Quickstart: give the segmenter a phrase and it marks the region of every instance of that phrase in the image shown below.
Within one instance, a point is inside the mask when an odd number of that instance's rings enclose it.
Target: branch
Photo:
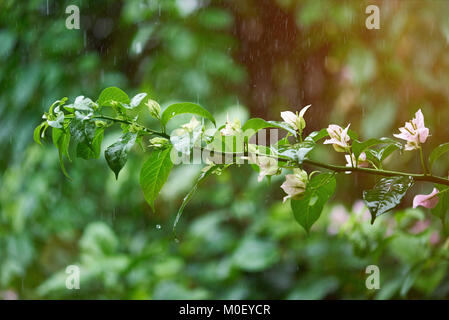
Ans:
[[[312,160],[304,159],[301,163],[296,161],[296,165],[306,164],[327,169],[336,172],[358,172],[371,175],[384,176],[390,177],[393,176],[405,176],[412,177],[416,181],[430,182],[449,186],[449,179],[444,178],[428,174],[420,174],[378,169],[354,167],[350,167],[327,164]],[[106,116],[94,116],[93,118],[106,120],[133,125],[137,125],[143,128],[144,131],[150,134],[157,135],[164,138],[170,139],[170,136],[165,133],[156,131],[134,122],[129,121]],[[200,146],[200,150],[223,155],[223,156],[230,155],[234,158],[245,155],[243,153],[222,152],[211,150]],[[282,161],[292,161],[289,159],[281,158],[275,155],[257,154],[257,155],[275,158]]]

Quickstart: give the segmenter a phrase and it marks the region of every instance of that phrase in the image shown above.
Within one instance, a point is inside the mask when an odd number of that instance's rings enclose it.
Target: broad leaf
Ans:
[[[120,137],[118,141],[108,147],[105,151],[105,157],[109,166],[114,173],[117,180],[119,173],[126,163],[127,162],[128,154],[131,149],[136,141],[137,134],[135,133],[127,132]]]
[[[211,166],[207,171],[203,171],[200,175],[192,188],[188,193],[183,199],[183,201],[178,211],[174,222],[173,229],[175,232],[176,227],[183,212],[186,206],[195,193],[198,187],[199,183],[212,173],[218,166]]]
[[[102,91],[97,102],[100,106],[114,106],[118,104],[126,105],[130,103],[130,100],[128,96],[125,92],[120,89],[116,87],[108,87]]]
[[[81,143],[85,143],[90,146],[95,136],[96,128],[97,128],[94,121],[85,120],[75,117],[70,123],[69,127],[72,138],[75,144]]]
[[[382,138],[378,139],[372,138],[374,139],[369,139],[363,142],[358,141],[354,141],[352,145],[352,150],[356,159],[358,159],[361,153],[365,151],[365,150],[374,146],[383,144],[388,146],[393,145],[397,148],[393,150],[393,151],[399,148],[401,148],[402,145],[398,142],[392,139],[388,138]],[[385,150],[386,147],[385,147],[378,149],[381,150]]]
[[[169,120],[176,116],[180,114],[194,114],[207,119],[211,121],[215,126],[216,123],[214,118],[211,113],[199,105],[198,104],[188,103],[179,103],[173,104],[169,106],[162,112],[161,119],[162,124],[165,126]]]
[[[373,189],[364,191],[363,194],[363,198],[371,214],[371,223],[374,223],[376,217],[396,207],[401,201],[408,190],[413,184],[413,178],[404,176],[396,176],[390,177],[383,178],[377,183]]]
[[[430,167],[431,169],[433,165],[436,160],[449,151],[449,143],[444,143],[435,148],[432,152],[429,157],[429,161]]]
[[[291,200],[291,207],[295,218],[300,225],[308,232],[313,224],[318,220],[325,204],[334,193],[336,186],[336,181],[334,175],[331,173],[324,173],[320,174],[314,175],[307,185],[306,191],[300,200]]]
[[[101,150],[101,146],[104,134],[104,128],[97,128],[93,138],[91,142],[90,143],[84,142],[79,143],[77,146],[77,156],[79,157],[87,160],[92,159],[98,159],[100,156]]]
[[[273,150],[275,154],[279,155],[279,156],[288,158],[298,163],[302,163],[303,161],[306,157],[309,152],[312,151],[315,146],[315,143],[309,140],[301,143],[296,144],[292,146],[288,145],[281,145],[276,149]]]
[[[153,210],[154,212],[154,203],[160,191],[168,178],[170,172],[173,165],[170,156],[171,148],[167,148],[163,150],[153,151],[150,156],[145,162],[141,170],[140,175],[139,181],[146,200]]]

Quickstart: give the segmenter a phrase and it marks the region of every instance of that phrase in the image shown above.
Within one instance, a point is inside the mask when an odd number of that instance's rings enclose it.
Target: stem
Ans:
[[[419,150],[421,162],[422,167],[425,175],[427,175],[428,171],[426,163],[424,160],[424,157],[422,148],[420,145]]]
[[[170,136],[163,132],[159,132],[145,127],[142,125],[138,124],[138,123],[120,119],[115,118],[107,116],[95,116],[91,118],[99,119],[108,120],[119,123],[123,123],[131,125],[137,125],[143,128],[143,130],[150,134],[158,135],[158,136],[169,139],[171,137]]]
[[[258,155],[275,158],[281,161],[288,162],[294,162],[298,166],[304,164],[306,164],[322,168],[338,173],[339,172],[358,172],[371,175],[384,176],[390,177],[393,176],[404,176],[413,177],[415,181],[431,182],[443,185],[449,186],[449,179],[439,177],[431,174],[427,174],[427,168],[424,161],[422,150],[420,149],[421,158],[423,167],[425,170],[425,174],[420,174],[378,169],[340,166],[322,163],[314,160],[305,159],[301,162],[293,161],[290,159],[280,157],[275,155],[265,154],[260,154]],[[163,137],[168,139],[171,137],[165,133],[152,130],[134,122],[129,121],[106,116],[94,116],[93,118],[106,120],[133,125],[139,125],[145,132]],[[204,147],[198,147],[203,151],[207,151],[224,155],[228,154],[232,154],[233,158],[244,156],[244,153],[238,153],[234,152],[230,153],[213,151]]]

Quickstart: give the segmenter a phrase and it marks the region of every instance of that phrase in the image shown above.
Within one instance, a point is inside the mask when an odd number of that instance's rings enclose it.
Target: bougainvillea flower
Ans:
[[[435,187],[432,192],[433,193],[431,193],[427,195],[417,195],[414,197],[413,204],[413,208],[417,208],[419,206],[432,209],[433,208],[437,205],[439,200],[438,196],[439,190]]]
[[[193,132],[195,128],[196,128],[201,124],[193,115],[190,121],[190,122],[183,125],[181,127],[188,132]]]
[[[255,162],[257,163],[255,164],[259,166],[259,171],[258,182],[262,181],[264,177],[268,175],[268,176],[275,175],[279,173],[279,168],[277,159],[270,157],[261,156],[257,156]]]
[[[420,108],[416,113],[414,118],[409,122],[406,122],[404,127],[399,128],[400,134],[393,134],[394,137],[407,141],[405,148],[405,150],[409,151],[411,150],[415,150],[419,148],[421,144],[425,143],[429,135],[429,129],[425,127],[424,121],[424,117]]]
[[[231,136],[236,134],[237,133],[241,132],[241,123],[239,119],[234,119],[234,121],[232,123],[230,120],[228,115],[226,123],[225,128],[224,128],[220,130],[220,134],[223,136]]]
[[[283,198],[283,202],[290,198],[294,199],[298,199],[305,192],[308,180],[307,172],[296,167],[293,174],[286,175],[286,180],[281,186],[281,187],[287,195]]]
[[[346,164],[347,167],[352,167],[357,165],[357,167],[361,168],[365,168],[369,167],[370,163],[367,160],[365,152],[362,152],[359,156],[358,160],[358,164],[356,161],[354,154],[351,154],[351,156],[347,154],[345,157],[347,163]],[[349,171],[345,172],[348,173],[352,173]]]
[[[286,123],[296,130],[301,131],[306,127],[306,123],[304,119],[304,115],[306,111],[310,108],[311,105],[307,105],[298,112],[294,113],[290,111],[281,112],[281,117],[284,121]]]
[[[350,124],[344,129],[337,125],[331,124],[327,129],[328,135],[329,133],[330,139],[324,140],[324,144],[332,144],[336,152],[346,152],[349,150],[350,146],[349,144],[350,138],[348,134],[348,129],[349,131]]]

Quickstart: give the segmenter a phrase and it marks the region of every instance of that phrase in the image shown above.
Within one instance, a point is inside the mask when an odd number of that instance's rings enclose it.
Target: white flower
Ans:
[[[241,123],[239,119],[234,119],[234,121],[232,122],[230,121],[229,116],[227,116],[227,120],[224,128],[220,130],[220,134],[223,136],[231,136],[236,134],[237,133],[241,132]]]
[[[350,146],[349,144],[350,138],[348,134],[348,129],[349,131],[350,124],[344,129],[337,125],[332,124],[328,127],[327,131],[331,139],[324,140],[324,144],[332,144],[336,152],[346,152],[349,150]]]
[[[181,128],[188,132],[193,132],[195,128],[196,128],[201,124],[193,115],[192,118],[189,123],[187,123],[181,126]]]
[[[425,127],[424,121],[424,117],[420,108],[416,113],[414,118],[409,122],[406,122],[404,127],[399,128],[400,134],[393,134],[394,137],[408,141],[405,147],[405,151],[409,151],[417,149],[420,147],[420,144],[425,143],[429,135],[429,129]]]
[[[304,115],[306,111],[310,108],[311,105],[307,105],[306,107],[302,108],[298,115],[298,112],[294,113],[290,111],[287,111],[281,112],[281,117],[284,121],[286,123],[296,130],[301,131],[306,127],[306,123],[304,119]]]
[[[262,181],[262,179],[266,176],[276,175],[279,171],[278,163],[277,159],[270,157],[261,156],[257,156],[256,159],[256,163],[259,167],[260,171],[259,170],[258,182]]]
[[[294,199],[298,199],[305,192],[308,181],[308,177],[307,173],[303,170],[299,169],[294,169],[294,174],[286,175],[286,180],[281,186],[281,187],[287,195],[283,198],[283,202],[290,198]]]
[[[369,167],[370,163],[367,161],[366,154],[367,153],[363,152],[359,155],[357,167],[364,168],[365,168]],[[356,162],[355,155],[353,154],[351,154],[351,156],[347,154],[345,157],[347,163],[346,164],[347,167],[352,167],[356,166],[357,160]],[[345,172],[348,173],[352,173],[349,171]]]

